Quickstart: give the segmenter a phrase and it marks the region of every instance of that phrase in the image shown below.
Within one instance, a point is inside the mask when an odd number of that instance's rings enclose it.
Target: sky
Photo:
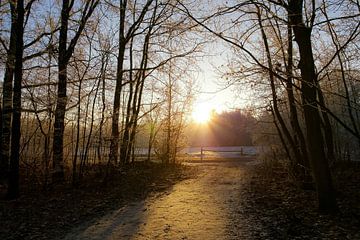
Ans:
[[[223,71],[225,70],[223,66],[227,64],[227,60],[229,55],[231,54],[227,48],[221,43],[217,43],[213,49],[219,49],[213,56],[209,56],[205,57],[199,62],[198,62],[200,70],[197,76],[197,81],[199,88],[199,93],[195,95],[194,108],[202,107],[200,108],[207,108],[208,111],[214,110],[219,113],[226,111],[230,111],[237,108],[242,108],[246,106],[246,99],[241,97],[240,90],[233,86],[227,87],[224,85],[224,81],[221,77],[221,74],[217,68]]]
[[[227,64],[227,58],[230,53],[221,41],[215,43],[213,42],[207,47],[206,52],[211,52],[212,56],[207,56],[202,58],[198,63],[200,70],[196,77],[197,83],[200,91],[196,94],[193,108],[205,108],[209,111],[214,110],[219,113],[223,111],[227,111],[236,108],[240,108],[244,106],[244,102],[240,99],[238,97],[237,91],[232,87],[228,88],[224,88],[221,84],[221,77],[219,72],[217,72],[216,68]],[[1,80],[3,79],[2,72],[0,68],[0,76]],[[51,8],[47,5],[43,7]]]
[[[220,74],[216,73],[216,69],[208,59],[207,59],[198,65],[200,65],[201,72],[199,73],[197,81],[199,85],[199,93],[195,97],[195,106],[200,105],[203,107],[210,107],[217,111],[217,112],[221,112],[230,108],[230,104],[233,100],[233,93],[229,89],[225,89],[220,85],[221,79]]]
[[[244,108],[249,104],[250,92],[241,92],[240,89],[235,86],[226,87],[224,79],[221,78],[221,71],[226,73],[226,66],[231,58],[232,59],[234,54],[230,49],[229,44],[206,32],[205,36],[204,38],[209,41],[203,50],[206,54],[198,64],[201,71],[198,73],[197,82],[200,89],[199,94],[196,95],[194,105],[194,109],[200,106],[204,108],[213,109],[217,112],[220,113],[224,111],[230,111],[235,109]],[[221,2],[214,0],[209,3],[203,3],[207,10],[201,9],[193,10],[193,16],[200,16],[208,14],[214,10]],[[212,24],[210,28],[214,28]]]

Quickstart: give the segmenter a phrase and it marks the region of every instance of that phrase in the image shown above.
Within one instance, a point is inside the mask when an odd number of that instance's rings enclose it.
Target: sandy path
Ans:
[[[200,175],[196,178],[183,181],[175,185],[170,189],[163,193],[149,198],[144,201],[134,203],[118,210],[98,220],[96,223],[86,227],[82,226],[67,235],[66,239],[161,239],[197,239],[201,240],[206,239],[237,239],[238,226],[234,226],[234,219],[231,219],[233,209],[232,205],[235,201],[242,184],[242,175],[245,170],[244,161],[239,162],[207,163],[198,164],[201,170]]]

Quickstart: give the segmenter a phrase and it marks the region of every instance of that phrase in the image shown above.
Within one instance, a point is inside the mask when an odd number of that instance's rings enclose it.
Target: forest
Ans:
[[[184,134],[186,136],[187,140],[189,146],[204,146],[202,147],[209,146],[213,147],[222,146],[253,146],[253,135],[255,135],[254,126],[255,128],[256,119],[249,113],[243,111],[237,110],[232,111],[219,113],[212,113],[211,118],[207,124],[195,123],[189,124],[186,128]]]
[[[123,171],[143,166],[136,162],[142,162],[159,172],[185,171],[178,153],[184,148],[190,146],[261,146],[265,150],[257,155],[264,168],[280,164],[296,188],[315,191],[316,210],[321,214],[338,214],[344,205],[339,203],[340,176],[348,176],[355,185],[359,179],[360,133],[360,36],[360,3],[353,0],[251,0],[237,1],[119,0],[115,1],[99,0],[1,0],[0,5],[0,187],[1,204],[18,199],[30,192],[54,193],[64,186],[73,189],[80,189],[92,179],[104,185],[115,184]],[[194,103],[202,80],[198,78],[202,62],[210,56],[213,61],[220,88],[228,88],[247,99],[246,104],[220,112],[213,111],[209,120],[203,124],[194,122],[190,115],[197,107]],[[147,152],[140,161],[136,153],[139,147],[146,148]],[[133,178],[145,182],[143,174]],[[351,207],[355,212],[360,210],[359,204]],[[338,174],[339,168],[346,173]],[[357,192],[351,197],[359,197]]]

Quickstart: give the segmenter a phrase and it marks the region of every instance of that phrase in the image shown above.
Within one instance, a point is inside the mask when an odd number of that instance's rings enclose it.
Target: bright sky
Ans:
[[[196,97],[195,106],[199,105],[203,106],[209,106],[218,112],[220,112],[229,108],[229,105],[234,97],[233,94],[226,89],[224,90],[220,89],[223,88],[219,85],[220,77],[215,71],[216,71],[211,65],[208,61],[204,61],[200,66],[202,70],[198,76],[198,80],[200,92]]]
[[[211,112],[214,111],[218,113],[234,108],[235,96],[234,92],[229,89],[223,89],[219,83],[221,79],[220,75],[216,73],[216,71],[208,61],[204,61],[204,62],[200,64],[201,71],[198,76],[197,82],[198,82],[200,92],[195,95],[195,101],[194,101],[192,117],[195,122],[201,123],[205,123],[210,120]]]
[[[197,78],[197,82],[199,86],[200,93],[195,96],[194,108],[201,108],[205,111],[209,111],[214,110],[219,113],[223,111],[244,107],[246,103],[244,99],[239,98],[239,93],[234,86],[226,88],[224,84],[220,84],[222,83],[221,74],[215,69],[221,67],[221,65],[226,65],[227,61],[227,56],[228,54],[223,46],[218,46],[221,44],[216,44],[216,49],[220,49],[220,52],[213,54],[216,56],[208,57],[204,57],[203,61],[198,64],[201,70]]]
[[[197,83],[201,92],[195,96],[194,109],[194,114],[199,116],[200,112],[210,112],[214,110],[219,113],[236,107],[239,108],[241,104],[234,104],[236,101],[236,93],[233,87],[231,88],[224,89],[224,85],[221,80],[221,75],[216,68],[221,68],[221,66],[227,64],[227,57],[231,54],[228,48],[223,41],[215,38],[215,41],[209,42],[203,52],[212,56],[204,56],[203,59],[198,61],[199,67],[201,70],[197,77]],[[204,1],[203,5],[205,9],[194,10],[193,14],[201,16],[213,11],[220,2],[215,1]],[[201,110],[196,111],[201,107]]]

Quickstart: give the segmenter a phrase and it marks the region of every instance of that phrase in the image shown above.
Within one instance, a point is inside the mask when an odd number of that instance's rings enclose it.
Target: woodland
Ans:
[[[151,183],[165,181],[167,186],[194,174],[192,170],[181,165],[180,150],[187,146],[215,146],[248,145],[263,146],[264,151],[258,155],[262,171],[254,171],[255,178],[263,182],[262,174],[267,177],[281,168],[292,183],[291,188],[299,190],[300,195],[309,190],[313,191],[317,213],[335,215],[346,212],[358,222],[360,211],[358,190],[360,145],[360,28],[360,3],[354,0],[254,0],[234,1],[120,0],[116,1],[100,0],[0,0],[0,7],[0,171],[1,217],[9,217],[16,201],[21,205],[35,193],[48,198],[56,199],[57,194],[71,196],[73,191],[81,191],[84,198],[95,183],[94,189],[110,190],[114,186],[131,186],[115,198],[136,198],[155,188]],[[248,97],[248,104],[222,113],[214,113],[208,123],[199,127],[190,118],[198,88],[195,75],[201,70],[198,63],[214,53],[212,49],[215,44],[226,51],[226,63],[216,67],[220,85]],[[353,189],[345,196],[350,201],[339,200],[340,189]],[[137,147],[147,148],[147,152],[140,160],[136,152]],[[137,189],[140,180],[144,189]],[[259,183],[258,194],[264,191]]]
[[[250,114],[243,111],[238,110],[234,110],[229,112],[222,112],[221,114],[213,113],[210,121],[206,124],[201,124],[196,123],[188,124],[184,132],[189,146],[197,147],[213,146],[211,147],[224,146],[252,146],[253,144],[252,138],[254,134],[254,128],[256,123],[256,119]]]

